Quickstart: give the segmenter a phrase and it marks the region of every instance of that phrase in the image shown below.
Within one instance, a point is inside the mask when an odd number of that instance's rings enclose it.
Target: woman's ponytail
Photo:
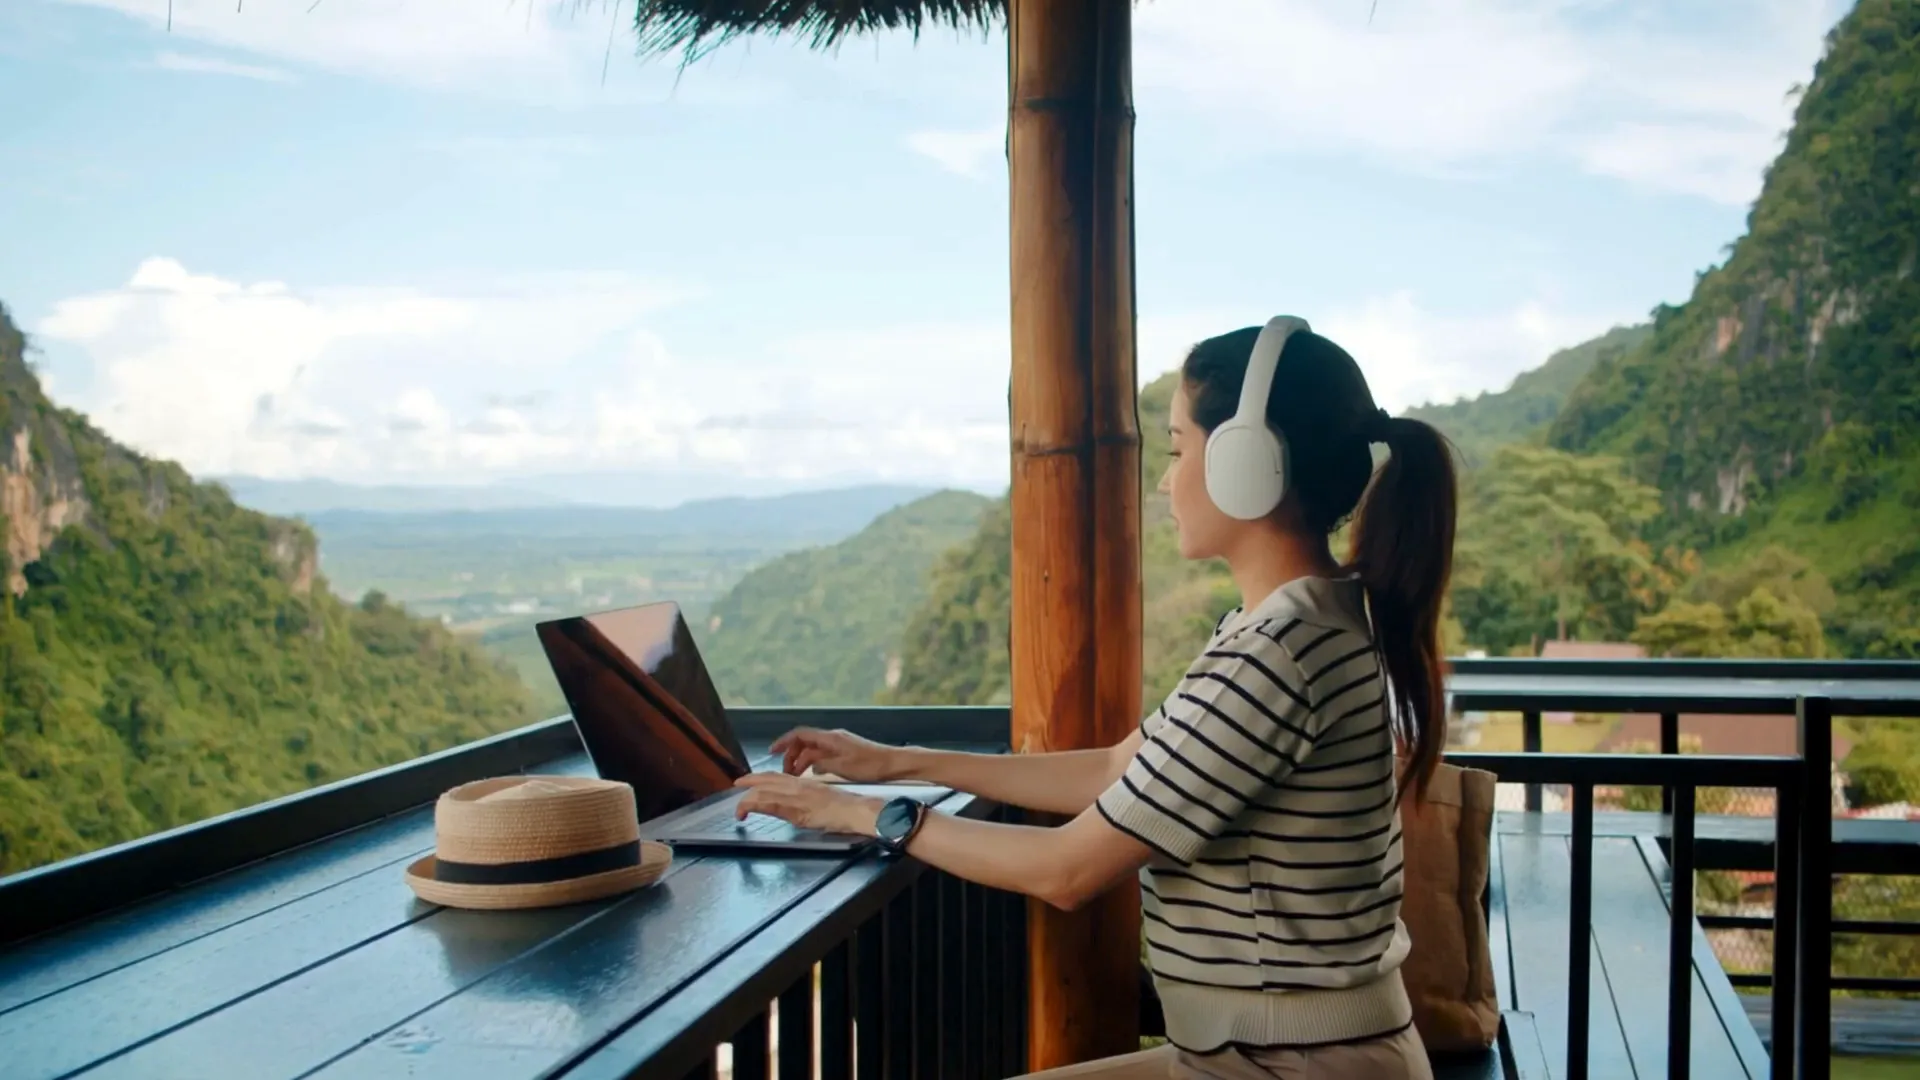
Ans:
[[[1386,443],[1390,454],[1365,493],[1353,532],[1351,562],[1367,591],[1379,650],[1390,682],[1389,712],[1397,743],[1406,763],[1400,791],[1412,788],[1419,799],[1439,763],[1446,738],[1445,697],[1438,628],[1451,569],[1457,510],[1456,476],[1451,446],[1436,428],[1415,419],[1390,417],[1382,410],[1368,428],[1369,441]]]

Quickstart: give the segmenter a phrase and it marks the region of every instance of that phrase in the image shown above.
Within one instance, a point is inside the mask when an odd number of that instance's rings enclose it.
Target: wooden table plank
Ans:
[[[432,807],[428,805],[342,833],[172,892],[142,904],[0,952],[0,1016],[52,994],[162,954],[171,949],[251,919],[369,872],[391,872],[433,846]],[[537,770],[561,775],[592,775],[591,765],[584,755],[573,755]]]
[[[416,900],[395,867],[388,873],[368,873],[28,1005],[0,1017],[0,1046],[7,1047],[8,1080],[50,1080],[199,1017],[403,926],[431,915],[437,908]]]
[[[1507,1080],[1551,1080],[1553,1073],[1549,1066],[1542,1046],[1533,1014],[1518,1010],[1510,1010],[1502,1012],[1499,1046],[1504,1074]]]
[[[1506,898],[1505,871],[1499,834],[1496,830],[1490,837],[1487,899],[1488,939],[1498,1008],[1504,1011],[1515,1008],[1513,966]]]
[[[708,856],[658,887],[642,891],[571,931],[501,967],[450,998],[392,1028],[312,1075],[317,1078],[376,1080],[387,1077],[435,1078],[532,1077],[570,1060],[645,1013],[839,871],[846,861],[835,858],[761,858]]]
[[[60,1076],[99,1062],[203,1017],[375,939],[433,915],[439,908],[416,900],[400,874],[408,859],[433,849],[431,806],[392,820],[393,833],[358,830],[281,858],[301,856],[329,866],[325,849],[344,846],[345,858],[330,864],[345,873],[360,866],[351,852],[365,836],[373,836],[381,857],[399,851],[401,856],[198,935],[156,924],[143,939],[150,944],[172,938],[178,943],[25,1002],[0,1017],[0,1045],[8,1047],[8,1080]],[[272,878],[263,864],[191,886],[125,913],[130,919],[147,910],[192,920],[195,900],[203,896],[226,897],[232,911],[259,907],[232,888]],[[90,945],[91,921],[60,936],[97,967],[117,956],[111,948]],[[583,756],[574,756],[542,771],[574,775],[590,768]],[[45,986],[53,980],[32,970],[19,977],[20,984]]]
[[[1510,946],[1517,960],[1514,973],[1516,1009],[1533,1013],[1540,1040],[1555,1074],[1564,1074],[1567,1051],[1569,922],[1571,861],[1566,838],[1536,833],[1505,832],[1499,835],[1504,865]],[[1589,1049],[1591,1077],[1632,1077],[1632,1065],[1598,947],[1590,945],[1594,952],[1589,999]]]
[[[1696,917],[1692,931],[1693,949],[1696,977],[1704,987],[1748,1075],[1756,1080],[1769,1076],[1771,1061],[1762,1034],[1766,1029],[1757,1026],[1726,973]],[[1657,841],[1650,837],[1640,837],[1635,841],[1643,862],[1659,890],[1663,906],[1671,910],[1671,868]]]
[[[1594,843],[1594,877],[1593,928],[1595,942],[1610,985],[1616,988],[1614,1003],[1638,1077],[1664,1077],[1670,1033],[1667,1025],[1668,906],[1634,839],[1598,836]],[[1692,983],[1691,1067],[1694,1080],[1746,1080],[1748,1075],[1715,1004],[1696,970]]]
[[[300,849],[133,908],[0,953],[0,1016],[28,1003],[263,914],[360,875],[395,866],[432,847],[432,810],[423,808],[322,843]]]
[[[147,1043],[82,1074],[88,1080],[142,1080],[203,1077],[208,1061],[219,1061],[226,1075],[271,1080],[299,1077],[484,978],[499,967],[616,905],[618,897],[597,902],[525,911],[476,911],[442,908],[432,914]],[[678,860],[662,878],[662,885],[694,861]]]

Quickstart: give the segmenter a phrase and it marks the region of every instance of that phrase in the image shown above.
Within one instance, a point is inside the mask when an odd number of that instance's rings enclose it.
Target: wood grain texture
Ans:
[[[1637,1077],[1665,1077],[1670,1034],[1667,1021],[1668,906],[1634,839],[1597,837],[1594,843],[1594,885],[1593,930],[1599,958],[1614,993],[1613,1001]],[[1748,1073],[1728,1034],[1727,1023],[1749,1025],[1744,1013],[1722,1017],[1696,970],[1689,984],[1692,994],[1690,1060],[1691,1075],[1700,1080],[1747,1079]]]
[[[1104,747],[1121,740],[1139,719],[1141,669],[1140,462],[1134,314],[1130,5],[1097,0],[1014,0],[1009,5],[1012,521],[1012,742],[1017,753]],[[1043,1069],[1137,1049],[1138,892],[1128,885],[1068,915],[1036,903],[1029,906],[1029,1067]]]
[[[1515,959],[1515,1008],[1534,1014],[1540,1041],[1556,1077],[1564,1074],[1567,1055],[1569,1003],[1570,855],[1566,838],[1534,834],[1498,834],[1495,839],[1502,844],[1510,949]],[[1589,979],[1589,1075],[1598,1078],[1635,1076],[1603,963],[1598,958],[1597,945]]]

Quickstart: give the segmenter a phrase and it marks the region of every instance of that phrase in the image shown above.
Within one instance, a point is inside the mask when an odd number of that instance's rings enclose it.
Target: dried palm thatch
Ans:
[[[917,38],[923,27],[944,25],[959,30],[987,30],[1005,20],[1005,0],[637,0],[634,26],[641,53],[681,52],[686,60],[692,60],[738,36],[755,33],[779,33],[805,38],[812,48],[831,48],[850,36],[906,29]]]

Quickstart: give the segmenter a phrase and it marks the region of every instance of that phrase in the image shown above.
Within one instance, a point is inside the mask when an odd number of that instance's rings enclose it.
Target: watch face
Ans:
[[[881,810],[877,820],[877,832],[880,837],[889,840],[897,840],[905,836],[913,824],[916,808],[903,800],[887,803]]]

